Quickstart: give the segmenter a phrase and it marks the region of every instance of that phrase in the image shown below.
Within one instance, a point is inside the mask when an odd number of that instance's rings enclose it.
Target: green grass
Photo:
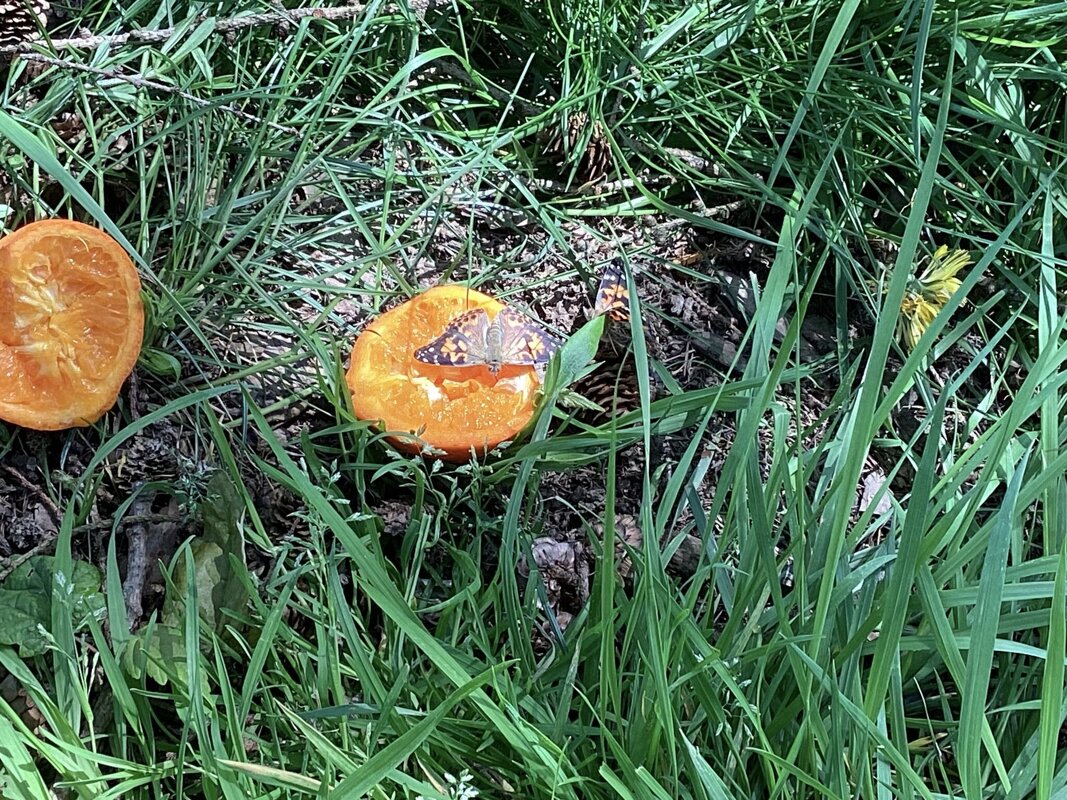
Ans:
[[[217,561],[249,600],[204,616],[183,613],[213,588],[185,564],[202,540],[179,550],[169,573],[166,684],[143,661],[150,630],[128,632],[113,534],[100,618],[77,619],[69,593],[53,593],[49,652],[30,657],[0,646],[0,667],[26,690],[45,722],[35,731],[0,697],[0,798],[44,798],[52,786],[72,797],[459,797],[458,777],[488,798],[1054,798],[1064,794],[1065,510],[1063,247],[1067,8],[1042,2],[674,4],[573,1],[442,4],[425,14],[374,2],[362,13],[237,27],[226,37],[207,22],[276,11],[265,2],[88,2],[53,37],[174,29],[164,40],[59,50],[35,78],[17,57],[7,69],[0,150],[12,192],[7,227],[38,217],[76,215],[126,240],[139,260],[150,313],[138,376],[144,417],[121,405],[96,427],[39,441],[0,425],[0,458],[83,446],[95,454],[80,477],[46,484],[61,513],[55,588],[92,546],[82,532],[109,455],[156,420],[170,420],[197,446],[179,488],[194,508],[209,508],[211,475],[228,475],[241,524],[219,528],[256,554]],[[396,455],[351,413],[342,364],[363,322],[434,280],[461,280],[527,302],[576,277],[591,285],[600,263],[585,253],[583,235],[627,241],[626,254],[656,286],[669,272],[652,235],[631,235],[648,219],[702,234],[766,242],[774,249],[742,347],[747,360],[715,386],[684,388],[599,428],[568,423],[563,405],[502,458],[459,469]],[[582,511],[596,562],[589,600],[546,656],[533,649],[545,587],[516,570],[546,522],[541,478],[589,463],[605,471],[606,508]],[[973,252],[962,289],[910,354],[893,336],[911,271],[941,243]],[[564,170],[546,166],[537,142],[579,112],[603,123],[613,162],[610,194],[579,193],[581,139]],[[619,465],[644,457],[632,587],[607,566],[616,496]],[[253,501],[250,473],[260,472],[301,499],[307,536],[279,536]],[[801,320],[817,312],[833,321],[836,350],[818,363],[800,358]],[[261,356],[220,351],[220,331],[256,338],[284,332],[296,350]],[[888,511],[855,505],[873,457],[896,477]],[[643,306],[632,329],[643,397],[660,369],[640,322],[672,312]],[[318,409],[317,424],[301,438],[281,437],[271,415],[301,400]],[[292,389],[257,408],[256,378],[288,364],[299,371]],[[705,544],[693,576],[678,581],[664,567],[688,534]],[[410,508],[406,528],[385,536],[376,504],[395,494]],[[712,418],[736,429],[727,453],[704,451]],[[86,133],[68,144],[50,126],[63,111],[79,114]],[[674,460],[653,459],[665,434],[681,444]],[[745,213],[724,219],[701,210],[738,201]],[[695,286],[715,272],[707,262],[689,270]],[[41,454],[41,473],[64,468],[63,459]],[[711,487],[704,482],[713,455],[723,462]],[[815,385],[826,408],[807,408]]]

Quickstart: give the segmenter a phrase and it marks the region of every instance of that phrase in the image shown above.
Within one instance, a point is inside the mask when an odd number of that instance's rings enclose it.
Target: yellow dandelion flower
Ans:
[[[922,293],[928,301],[937,305],[939,309],[944,306],[955,292],[960,288],[961,280],[955,276],[959,271],[973,262],[967,250],[955,250],[950,253],[947,246],[942,245],[934,253],[926,270],[918,279]]]
[[[901,305],[901,314],[898,320],[897,331],[898,338],[906,344],[909,349],[913,349],[936,316],[941,307],[930,302],[920,294],[908,291],[905,295]]]
[[[897,337],[912,350],[922,335],[962,283],[956,273],[973,262],[969,252],[964,250],[949,251],[947,246],[942,245],[935,251],[925,271],[917,278],[912,281],[901,303],[901,315],[898,321]]]

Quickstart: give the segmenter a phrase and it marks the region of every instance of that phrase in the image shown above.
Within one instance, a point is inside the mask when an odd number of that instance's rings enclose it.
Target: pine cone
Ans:
[[[101,486],[102,497],[118,502],[127,499],[139,484],[146,481],[159,481],[174,482],[186,476],[194,462],[183,454],[179,432],[172,422],[163,421],[149,426],[134,436],[109,456],[105,463],[105,472],[107,479]]]
[[[531,545],[531,554],[545,587],[547,598],[554,614],[569,609],[576,612],[584,606],[589,594],[589,574],[590,566],[586,551],[581,542],[555,539],[552,535],[535,538]],[[524,553],[519,559],[516,571],[520,579],[528,581],[531,570]]]
[[[577,384],[573,389],[579,394],[599,406],[603,411],[581,412],[582,419],[589,424],[597,425],[640,407],[640,397],[636,370],[633,360],[616,357],[607,359],[596,369]]]
[[[569,114],[566,133],[558,130],[544,139],[544,152],[552,158],[554,163],[562,169],[568,165],[577,162],[576,179],[583,184],[599,181],[607,175],[613,166],[613,158],[610,144],[602,123],[598,120],[591,123],[588,113],[581,111],[576,111]],[[584,149],[576,152],[576,148],[580,147],[583,141],[586,141]]]
[[[44,0],[0,0],[0,46],[7,46],[30,41],[39,37],[41,29],[47,21],[48,3]]]

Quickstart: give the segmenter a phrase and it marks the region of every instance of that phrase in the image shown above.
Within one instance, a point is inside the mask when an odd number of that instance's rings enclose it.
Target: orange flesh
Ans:
[[[0,419],[37,430],[54,430],[93,423],[114,404],[122,384],[132,370],[139,353],[143,331],[143,313],[138,275],[129,257],[118,243],[93,227],[66,220],[47,220],[27,225],[0,240]]]
[[[533,367],[505,366],[494,376],[486,366],[454,367],[426,364],[413,358],[414,351],[439,336],[452,319],[467,310],[482,307],[493,317],[505,306],[491,297],[462,286],[449,285],[435,287],[378,317],[361,334],[354,345],[347,381],[353,395],[353,405],[357,418],[381,424],[386,431],[414,434],[424,428],[419,437],[453,461],[468,460],[472,446],[480,455],[518,434],[533,416],[539,382]],[[419,444],[411,437],[389,437],[404,452],[418,452]]]

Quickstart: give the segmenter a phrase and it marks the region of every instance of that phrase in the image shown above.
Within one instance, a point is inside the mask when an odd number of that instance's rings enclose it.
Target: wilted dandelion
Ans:
[[[911,280],[901,303],[901,313],[897,327],[897,336],[910,349],[914,348],[925,331],[952,296],[961,287],[961,281],[956,275],[963,268],[973,262],[968,251],[958,249],[950,252],[947,246],[943,245],[935,251],[925,271],[918,277]]]
[[[897,325],[897,336],[909,349],[913,349],[938,312],[939,307],[927,301],[922,295],[908,290],[905,294],[901,304],[901,313]]]

